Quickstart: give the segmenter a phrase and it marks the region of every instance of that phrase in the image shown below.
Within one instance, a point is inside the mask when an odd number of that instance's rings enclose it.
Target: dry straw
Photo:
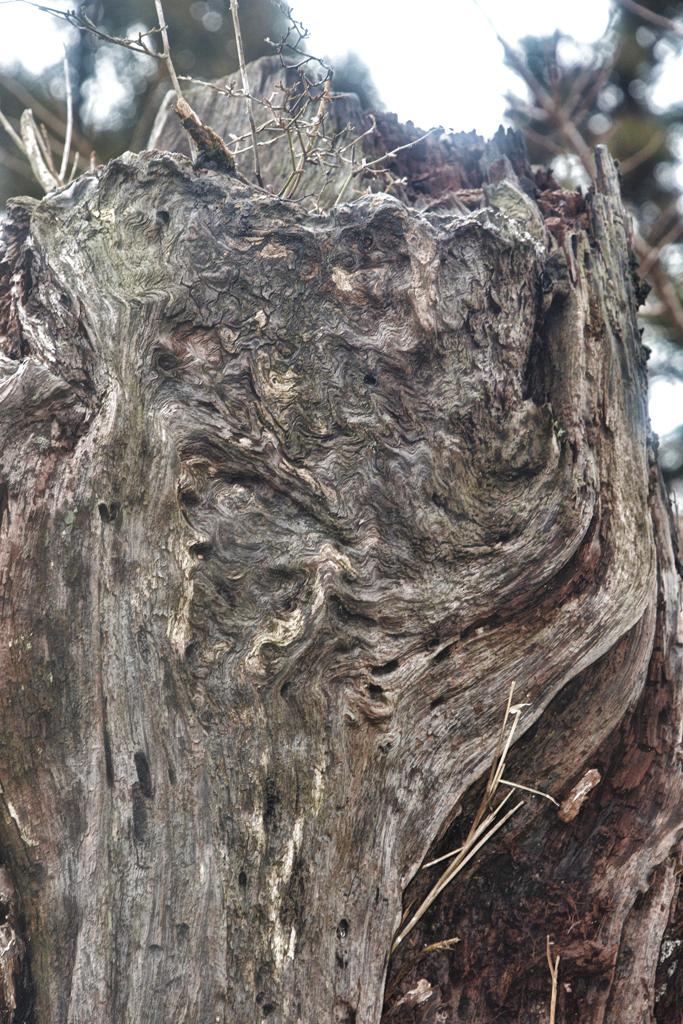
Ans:
[[[508,793],[497,806],[493,804],[499,785],[523,790],[546,798],[557,804],[552,797],[538,790],[507,781],[503,777],[506,759],[511,745],[521,712],[528,704],[512,704],[515,683],[511,682],[506,709],[485,792],[466,840],[462,847],[432,861],[423,866],[428,867],[446,859],[454,858],[407,923],[400,931],[393,943],[391,950],[392,954],[417,923],[443,890],[516,811],[524,805],[524,801],[519,802],[501,817],[501,813],[512,793]],[[510,715],[514,719],[506,740],[505,736]]]

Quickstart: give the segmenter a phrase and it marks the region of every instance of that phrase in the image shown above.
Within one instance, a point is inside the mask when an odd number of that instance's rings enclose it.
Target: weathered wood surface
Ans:
[[[341,198],[350,201],[366,190],[387,191],[414,209],[466,209],[465,203],[472,203],[496,156],[506,155],[525,188],[535,193],[522,136],[500,130],[488,144],[475,133],[451,135],[438,128],[427,133],[411,123],[401,124],[394,113],[363,111],[356,95],[331,92],[322,114],[317,144],[303,171],[296,197],[306,209],[327,209]],[[199,117],[229,143],[239,171],[253,181],[253,158],[250,146],[250,128],[239,76],[232,75],[208,85],[189,85],[184,93]],[[291,111],[302,111],[309,123],[322,111],[318,100],[323,88],[309,88],[310,106],[303,106],[301,77],[294,68],[282,66],[279,57],[263,57],[248,66],[250,88],[254,101],[254,117],[258,129],[275,118],[265,99],[278,108],[287,92]],[[281,130],[264,132],[259,159],[264,183],[278,194],[300,161],[302,146],[309,146],[310,137],[290,130],[289,137]],[[176,152],[190,157],[189,140],[174,110],[176,94],[169,90],[161,105],[148,141],[148,149]],[[359,170],[364,158],[375,170],[349,178],[353,144],[353,169]],[[306,69],[311,80],[316,77],[315,68]],[[225,94],[236,87],[238,95]]]
[[[597,191],[586,197],[548,189],[534,201],[520,184],[518,142],[502,135],[488,151],[470,136],[460,143],[462,193],[441,196],[430,214],[378,193],[320,217],[170,154],[127,155],[40,202],[18,200],[10,210],[0,268],[2,344],[0,391],[0,738],[2,884],[18,979],[0,970],[7,1022],[278,1022],[376,1024],[403,894],[428,851],[490,764],[511,679],[530,705],[508,776],[564,798],[585,769],[600,765],[607,775],[573,823],[559,824],[551,804],[529,802],[507,841],[525,849],[522,885],[545,878],[551,853],[568,849],[576,887],[613,894],[612,904],[592,910],[596,933],[569,934],[571,919],[554,910],[554,938],[611,947],[608,1002],[593,971],[577,1020],[624,1021],[622,1007],[644,990],[613,966],[625,957],[631,908],[647,904],[652,937],[635,950],[650,984],[675,885],[680,773],[665,770],[678,751],[675,601],[678,592],[664,499],[655,487],[645,405],[645,375],[627,238],[614,167],[603,152]],[[464,957],[424,968],[460,974],[412,1008],[413,1020],[546,1020],[540,986],[531,1010],[503,978],[509,951],[474,909]],[[536,901],[529,930],[510,939],[527,970],[543,977],[538,944],[546,920]],[[632,807],[648,777],[670,788]],[[643,739],[639,707],[659,721]],[[409,1006],[399,989],[387,1019]]]

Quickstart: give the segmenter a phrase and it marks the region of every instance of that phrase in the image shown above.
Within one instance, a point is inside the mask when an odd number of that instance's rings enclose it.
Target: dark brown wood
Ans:
[[[0,401],[1,558],[0,743],[2,902],[17,967],[0,972],[7,1024],[217,1022],[377,1024],[405,889],[458,810],[465,825],[494,752],[510,682],[528,705],[505,776],[563,798],[588,769],[600,767],[602,780],[570,823],[534,797],[472,866],[457,899],[445,895],[393,957],[394,974],[430,935],[462,938],[457,950],[423,961],[386,1004],[385,1019],[541,1021],[547,1013],[546,929],[561,952],[560,983],[584,976],[585,984],[560,993],[560,1011],[589,1022],[651,1019],[658,950],[677,888],[678,713],[677,583],[666,499],[658,489],[645,403],[645,356],[635,320],[636,288],[615,168],[602,150],[595,192],[564,193],[523,165],[516,137],[502,133],[487,147],[471,136],[440,151],[463,189],[435,195],[431,213],[378,193],[318,216],[168,153],[129,154],[42,201],[17,200],[4,227]]]

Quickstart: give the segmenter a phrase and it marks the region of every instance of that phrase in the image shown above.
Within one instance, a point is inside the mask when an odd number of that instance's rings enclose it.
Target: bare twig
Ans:
[[[139,33],[137,39],[112,36],[100,30],[92,20],[85,15],[72,10],[64,11],[36,3],[31,0],[11,0],[11,2],[20,2],[46,13],[66,22],[80,31],[89,33],[103,41],[115,44],[156,59],[163,59],[163,55],[148,47],[143,41],[146,37],[150,37],[159,34],[160,29],[153,29],[144,33]]]
[[[643,278],[648,275],[655,262],[659,261],[662,251],[667,245],[671,244],[677,240],[683,232],[683,217],[678,219],[667,233],[659,240],[657,244],[641,262],[639,268],[640,274]]]
[[[550,794],[538,790],[521,784],[512,782],[501,778],[500,780],[500,784],[527,792],[545,798],[557,806],[560,806],[559,802],[553,798]]]
[[[18,82],[0,71],[0,84],[11,93],[26,107],[32,107],[34,115],[44,122],[57,137],[63,138],[65,133],[64,123],[34,97]],[[73,137],[76,144],[84,156],[90,152],[85,140],[74,131]]]
[[[0,109],[0,123],[18,148],[26,155],[26,148],[22,139],[16,132],[9,121]]]
[[[639,166],[650,157],[654,155],[666,138],[666,133],[662,131],[656,131],[645,145],[638,151],[627,159],[619,161],[619,172],[623,176],[629,173]]]
[[[443,861],[451,858],[457,854],[460,853],[463,847],[459,847],[454,850],[435,859],[422,865],[423,870],[442,862]]]
[[[74,159],[70,176],[67,183],[69,184],[75,179],[76,173],[78,167],[80,154],[76,151]]]
[[[476,854],[483,845],[495,834],[516,811],[525,804],[521,801],[493,826],[486,833],[474,846],[469,847],[469,852],[465,854],[466,846],[456,860],[444,873],[407,924],[398,935],[391,948],[392,954],[401,942],[433,903],[440,893]],[[489,818],[493,818],[501,808],[507,797]]]
[[[67,112],[67,117],[66,132],[64,142],[64,146],[59,174],[60,181],[64,182],[66,173],[68,169],[68,163],[70,154],[73,126],[73,100],[69,67],[67,56],[65,49],[64,62],[64,68]]]
[[[287,33],[276,47],[283,69],[297,71],[301,84],[294,87],[281,84],[271,97],[254,98],[250,92],[238,12],[238,0],[231,5],[242,80],[241,92],[231,82],[227,87],[177,75],[172,60],[163,0],[154,0],[159,26],[134,38],[122,38],[102,32],[88,16],[77,11],[64,11],[30,0],[19,0],[29,6],[59,18],[105,42],[117,45],[164,62],[176,95],[176,108],[190,137],[191,155],[196,161],[198,149],[204,155],[203,166],[240,175],[232,158],[252,150],[255,175],[261,189],[263,185],[259,154],[260,146],[269,147],[286,137],[292,160],[292,171],[279,195],[290,200],[301,189],[307,165],[315,165],[322,170],[313,192],[302,199],[313,199],[318,209],[335,175],[347,167],[348,173],[339,200],[354,177],[360,174],[390,174],[376,169],[402,149],[417,143],[418,139],[371,161],[356,162],[354,145],[375,129],[374,118],[368,130],[356,136],[351,125],[327,135],[325,131],[326,106],[335,99],[331,93],[332,69],[299,47],[308,34],[302,25],[293,19],[284,5],[279,5],[290,21]],[[231,153],[220,138],[200,120],[184,99],[180,82],[189,81],[244,100],[248,110],[249,134],[232,137]],[[67,95],[66,129],[46,112],[45,120],[65,141],[58,172],[51,168],[52,155],[50,147],[40,135],[36,136],[43,162],[57,182],[64,184],[73,143],[73,106],[68,69],[65,63]],[[254,106],[257,102],[268,111],[267,120],[257,128],[254,117]],[[7,119],[0,116],[0,124],[7,125],[14,142],[19,138]],[[159,52],[152,48],[151,39],[159,35]],[[291,63],[291,54],[301,55],[298,64]],[[43,188],[48,186],[48,180],[41,170]],[[34,106],[31,97],[26,96],[27,105]],[[281,96],[273,102],[279,88]],[[317,111],[310,115],[314,103]]]
[[[35,180],[30,164],[15,157],[0,146],[0,164],[8,168],[21,175],[31,181]]]
[[[577,154],[592,181],[596,175],[594,160],[590,149],[563,106],[549,94],[528,68],[523,60],[514,49],[500,34],[492,21],[477,0],[472,0],[488,22],[504,50],[507,61],[527,85],[540,107],[549,117],[572,150]]]
[[[571,119],[567,115],[562,106],[553,99],[529,71],[523,61],[509,44],[496,32],[497,37],[503,46],[509,63],[523,79],[541,107],[555,124],[558,130],[572,149],[578,156],[591,179],[595,178],[595,166],[591,150]]]
[[[243,87],[245,95],[248,115],[252,138],[253,146],[254,171],[259,186],[263,189],[263,183],[261,175],[255,124],[249,84],[244,55],[238,11],[238,0],[231,0],[230,4],[236,41]]]
[[[656,240],[661,238],[672,222],[678,220],[679,216],[678,206],[680,197],[676,195],[662,212],[655,223],[649,228],[646,241],[648,246],[657,244]]]
[[[669,317],[673,322],[683,337],[683,308],[671,281],[661,265],[658,258],[649,268],[648,275],[657,296]],[[632,241],[634,250],[639,259],[644,260],[649,256],[651,249],[640,235],[634,232]]]
[[[528,125],[523,122],[519,122],[519,128],[524,136],[549,152],[558,155],[567,156],[567,148],[559,145],[552,140],[549,136],[545,136],[535,131]]]
[[[40,125],[40,132],[38,139],[44,159],[52,175],[57,179],[57,174],[53,161],[50,141],[45,126],[42,122]]]
[[[182,91],[171,57],[168,36],[167,26],[161,0],[154,0],[163,44],[163,50],[160,56],[164,61],[176,95],[176,101],[178,106],[185,100]],[[189,144],[191,156],[194,161],[197,157],[197,151],[193,137],[189,134]]]
[[[165,63],[178,101],[184,99],[183,95],[170,54],[167,26],[165,21],[165,17],[161,0],[155,0],[155,4],[163,45],[163,51],[160,56]]]
[[[312,128],[309,134],[309,140],[307,146],[303,149],[298,167],[296,167],[291,179],[291,185],[284,194],[284,198],[293,198],[300,182],[306,163],[315,144],[324,116],[324,111],[329,99],[331,79],[327,79],[320,102],[318,113],[313,123]]]
[[[422,136],[392,150],[371,161],[362,160],[360,166],[355,167],[355,159],[352,155],[350,170],[335,201],[334,206],[340,204],[348,186],[356,175],[367,172],[383,161],[390,159],[403,150],[413,147],[436,131],[442,130],[439,126],[426,131]],[[373,115],[368,115],[372,118],[373,124],[369,129],[339,152],[344,153],[350,146],[354,147],[357,142],[364,137],[374,131],[376,123]]]
[[[622,50],[621,40],[615,47],[608,62],[602,67],[596,77],[592,68],[594,80],[592,85],[587,92],[583,91],[586,84],[590,84],[590,79],[586,80],[581,84],[582,75],[578,76],[578,81],[570,91],[570,95],[564,105],[567,118],[584,118],[590,111],[597,97],[609,80]]]

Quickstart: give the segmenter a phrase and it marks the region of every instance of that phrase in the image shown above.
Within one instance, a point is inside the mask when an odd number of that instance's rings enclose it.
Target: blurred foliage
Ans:
[[[603,38],[592,46],[580,45],[557,31],[552,37],[522,39],[517,49],[533,77],[582,135],[589,148],[604,142],[620,164],[622,194],[633,215],[637,229],[651,250],[666,243],[662,256],[663,267],[677,287],[683,249],[678,243],[678,226],[683,234],[682,205],[683,178],[676,175],[683,153],[683,82],[679,102],[663,110],[656,107],[651,97],[664,70],[683,50],[683,36],[635,13],[629,8],[615,3],[610,27]],[[556,120],[546,115],[532,91],[524,102],[510,95],[508,115],[525,135],[531,163],[554,164],[557,179],[570,186],[590,182]],[[669,340],[683,344],[682,325],[653,304],[652,321]],[[683,32],[683,1],[649,0],[647,10],[666,19],[679,19],[678,26]]]
[[[605,37],[593,46],[580,45],[558,32],[546,38],[525,37],[520,42],[523,58],[535,78],[561,103],[567,106],[572,122],[578,127],[589,146],[605,142],[614,157],[622,163],[622,181],[625,199],[636,207],[645,222],[652,221],[681,189],[674,176],[678,145],[683,137],[683,89],[680,103],[662,112],[653,107],[651,97],[662,71],[662,65],[682,49],[683,39],[659,26],[646,22],[627,9],[616,6],[611,26]],[[547,163],[553,146],[543,145],[543,140],[558,142],[555,126],[547,120],[532,124],[538,139],[527,133],[527,145],[532,162]],[[683,2],[667,3],[651,0],[647,8],[670,18],[683,18]],[[523,131],[532,120],[512,102],[508,113]]]
[[[604,37],[592,46],[580,44],[558,32],[549,37],[521,39],[514,52],[508,47],[506,62],[527,81],[526,98],[508,94],[508,115],[525,136],[531,162],[554,167],[556,179],[568,188],[591,185],[586,156],[595,144],[604,143],[619,162],[623,198],[633,217],[634,247],[640,260],[640,271],[653,288],[641,312],[645,343],[653,350],[649,380],[683,381],[683,77],[680,66],[683,47],[683,0],[614,0],[610,24]],[[671,486],[683,492],[683,428],[668,434],[662,450],[662,467]],[[670,106],[658,106],[655,100],[662,75],[671,78],[678,71],[678,83]]]

